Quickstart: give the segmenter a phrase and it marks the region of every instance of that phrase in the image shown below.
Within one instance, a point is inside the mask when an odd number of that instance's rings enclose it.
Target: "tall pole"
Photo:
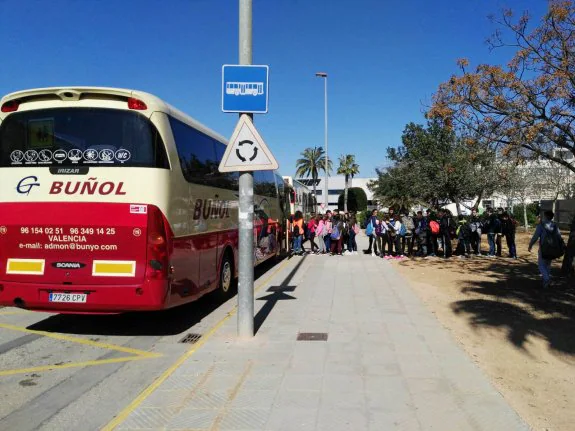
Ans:
[[[328,180],[328,128],[327,93],[327,74],[325,74],[324,79],[324,108],[325,116],[324,123],[325,155],[325,185],[326,207],[326,212],[329,207]]]
[[[238,314],[238,337],[243,338],[250,338],[254,336],[254,235],[253,229],[254,209],[253,186],[253,172],[241,172],[239,178],[239,253]],[[252,65],[252,0],[239,0],[239,61],[241,65]],[[240,114],[240,116],[247,115],[253,120],[253,114]]]

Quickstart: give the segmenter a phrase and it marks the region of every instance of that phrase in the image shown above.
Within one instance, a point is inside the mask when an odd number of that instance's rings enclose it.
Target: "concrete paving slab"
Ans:
[[[529,429],[490,383],[485,376],[426,309],[403,279],[387,261],[363,255],[338,257],[322,256],[293,257],[257,296],[256,313],[261,310],[274,292],[282,291],[294,299],[277,301],[267,315],[258,317],[261,324],[254,340],[235,341],[235,319],[229,319],[221,328],[222,333],[211,338],[128,417],[120,429],[157,425],[165,429],[228,430],[330,430],[418,430],[439,429],[476,430],[524,430]],[[327,341],[296,341],[298,334],[305,332],[327,332]]]

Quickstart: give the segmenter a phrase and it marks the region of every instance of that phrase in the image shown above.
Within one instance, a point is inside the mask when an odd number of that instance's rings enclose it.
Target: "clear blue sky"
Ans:
[[[375,175],[375,168],[385,163],[385,148],[399,144],[402,130],[409,121],[423,122],[422,110],[439,84],[457,70],[455,60],[467,56],[473,64],[506,62],[512,54],[510,50],[490,52],[484,40],[495,30],[486,16],[507,6],[519,12],[528,8],[537,21],[544,12],[547,2],[543,0],[405,0],[254,0],[254,63],[270,65],[270,91],[269,114],[256,116],[255,123],[279,162],[282,175],[293,175],[296,158],[304,148],[323,144],[323,82],[313,74],[318,71],[328,72],[329,134],[329,155],[334,158],[344,153],[355,154],[363,177]],[[154,93],[223,135],[230,137],[238,116],[221,112],[221,65],[238,63],[238,0],[0,0],[0,33],[1,39],[0,94],[27,88],[66,85],[90,85],[134,88]]]

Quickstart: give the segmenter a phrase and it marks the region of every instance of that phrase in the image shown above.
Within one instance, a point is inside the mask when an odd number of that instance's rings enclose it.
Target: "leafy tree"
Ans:
[[[313,180],[313,188],[314,196],[316,196],[316,185],[320,170],[323,170],[327,177],[332,169],[332,161],[328,159],[327,172],[325,166],[325,154],[323,148],[319,147],[311,147],[305,149],[301,154],[302,157],[296,161],[296,176],[309,178],[311,176]],[[317,200],[315,203],[315,211],[317,214]],[[327,195],[326,197],[326,204],[327,202]]]
[[[548,11],[538,26],[530,32],[530,17],[526,12],[516,20],[511,10],[505,10],[500,19],[492,19],[502,28],[490,39],[491,48],[512,47],[517,51],[507,66],[481,64],[473,70],[468,70],[469,62],[465,58],[458,61],[461,72],[460,76],[452,76],[448,82],[441,84],[433,99],[433,106],[430,112],[432,118],[441,118],[447,126],[462,125],[473,130],[489,141],[503,147],[504,154],[520,158],[533,155],[550,160],[575,172],[575,165],[564,158],[567,153],[575,154],[575,5],[573,0],[550,0]],[[511,42],[506,42],[502,29],[511,34]],[[557,148],[565,150],[558,153]]]
[[[345,201],[345,192],[341,194],[338,199],[338,209],[340,210],[357,212],[366,210],[368,201],[367,196],[365,192],[362,188],[357,187],[353,187],[348,190],[348,209],[344,209]]]
[[[337,172],[337,174],[345,176],[344,195],[344,201],[343,210],[347,212],[348,210],[348,196],[349,180],[359,173],[359,165],[355,161],[355,156],[348,154],[339,157],[339,166]]]
[[[453,129],[436,120],[430,120],[426,127],[412,123],[407,125],[402,136],[402,145],[398,148],[388,148],[388,157],[395,164],[385,172],[378,172],[378,178],[374,192],[389,204],[395,206],[407,206],[412,201],[418,201],[436,207],[448,202],[455,202],[459,213],[461,213],[461,201],[475,198],[486,186],[475,179],[478,151],[469,142],[457,136]]]
[[[413,171],[405,164],[399,163],[398,165],[387,168],[384,170],[380,169],[376,169],[377,179],[369,183],[368,186],[374,193],[374,197],[384,205],[389,207],[400,208],[410,208],[419,203],[423,203],[423,199],[418,196],[413,187]]]

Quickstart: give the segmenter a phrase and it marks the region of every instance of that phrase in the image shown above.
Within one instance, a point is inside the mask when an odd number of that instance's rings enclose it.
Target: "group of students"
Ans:
[[[324,215],[315,215],[305,222],[301,211],[297,211],[291,220],[292,252],[297,255],[301,255],[307,252],[304,246],[305,242],[309,241],[311,247],[310,252],[316,254],[342,255],[345,254],[357,254],[357,249],[356,236],[360,231],[360,227],[357,222],[355,216],[347,213],[341,214],[337,211],[332,212],[329,209]]]
[[[478,256],[482,255],[482,236],[486,234],[488,245],[487,257],[502,256],[502,239],[505,238],[509,258],[517,259],[515,237],[517,222],[512,215],[500,208],[496,211],[489,207],[483,216],[473,209],[470,216],[459,215],[456,219],[446,210],[440,209],[435,215],[431,210],[427,210],[425,216],[421,210],[412,216],[402,209],[397,215],[391,207],[386,215],[380,216],[377,210],[373,210],[362,227],[369,239],[369,246],[363,253],[387,259],[401,259],[407,256],[424,257],[440,256],[448,259],[454,254],[468,258],[473,254]],[[354,214],[327,211],[324,215],[316,215],[306,222],[300,210],[291,219],[292,252],[297,255],[305,254],[304,242],[310,241],[311,253],[335,255],[357,254],[356,237],[361,230]],[[554,213],[547,210],[538,221],[537,228],[529,245],[529,252],[536,242],[540,243],[538,263],[543,280],[543,287],[549,287],[551,278],[550,273],[551,260],[562,256],[565,251],[565,246],[558,228],[553,221]],[[457,245],[454,252],[452,248],[452,239],[457,239]]]
[[[462,257],[469,257],[473,254],[481,255],[482,234],[486,235],[489,246],[488,257],[502,256],[502,238],[505,238],[509,257],[517,258],[515,241],[516,221],[510,214],[500,209],[496,212],[488,208],[484,217],[480,216],[474,208],[469,218],[460,214],[456,219],[446,210],[440,209],[436,214],[427,209],[425,216],[420,210],[414,216],[410,216],[407,211],[400,211],[398,215],[391,207],[387,215],[379,218],[377,210],[373,210],[366,223],[366,234],[369,238],[369,245],[365,253],[384,258],[402,258],[406,256],[427,257],[433,257],[440,256],[449,259],[454,253]],[[457,245],[454,251],[451,242],[457,238]]]

